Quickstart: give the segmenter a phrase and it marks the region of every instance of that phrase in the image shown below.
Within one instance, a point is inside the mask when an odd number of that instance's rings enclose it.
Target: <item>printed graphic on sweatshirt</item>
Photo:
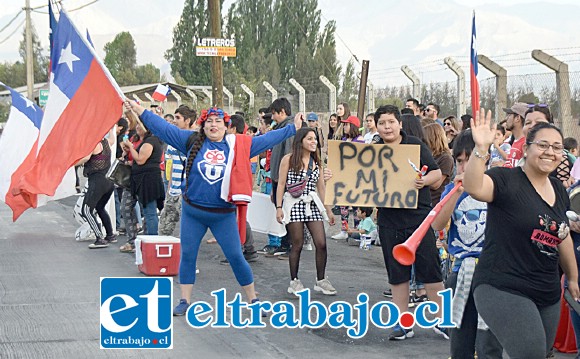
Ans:
[[[226,166],[225,162],[226,158],[224,152],[216,149],[208,150],[204,153],[203,158],[198,164],[198,169],[202,175],[203,178],[211,185],[216,183],[222,180],[225,172]]]

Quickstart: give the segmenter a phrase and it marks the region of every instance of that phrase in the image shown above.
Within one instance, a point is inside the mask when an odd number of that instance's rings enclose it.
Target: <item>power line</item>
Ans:
[[[99,1],[100,0],[94,0],[90,2],[86,4],[85,4],[73,9],[67,10],[67,12],[71,12],[75,11],[80,10],[95,3]],[[32,11],[37,12],[35,13],[48,14],[48,12],[46,11],[39,11],[34,9],[37,9],[46,7],[49,5],[43,5],[32,9]],[[61,1],[57,1],[53,4],[58,8],[57,4],[61,4],[63,2]],[[62,8],[62,5],[59,7]]]
[[[350,53],[352,58],[354,58],[356,62],[362,65],[359,60],[358,58],[353,52],[342,38],[338,32],[339,31],[335,31],[335,34]],[[329,21],[323,14],[321,9],[320,12],[320,13],[322,17],[325,21],[329,22]]]
[[[23,9],[22,9],[5,25],[1,30],[0,28],[0,32],[4,31],[7,27],[11,25],[23,11]]]
[[[4,43],[5,42],[15,34],[22,26],[25,22],[25,20],[22,20],[20,24],[15,28],[13,32],[8,35],[7,37],[2,40],[0,40],[0,44]]]

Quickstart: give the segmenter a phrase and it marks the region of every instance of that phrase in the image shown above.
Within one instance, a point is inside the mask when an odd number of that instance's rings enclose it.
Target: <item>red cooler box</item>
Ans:
[[[178,274],[180,261],[180,239],[175,237],[169,236],[143,235],[138,235],[135,242],[136,254],[136,263],[140,271],[146,275],[155,276],[173,276]]]

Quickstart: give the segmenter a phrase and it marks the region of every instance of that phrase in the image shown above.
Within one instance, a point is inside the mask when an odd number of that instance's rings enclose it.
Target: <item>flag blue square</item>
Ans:
[[[172,287],[172,278],[164,277],[129,277],[125,278],[111,277],[101,277],[100,288],[100,344],[102,349],[171,349],[173,344]]]

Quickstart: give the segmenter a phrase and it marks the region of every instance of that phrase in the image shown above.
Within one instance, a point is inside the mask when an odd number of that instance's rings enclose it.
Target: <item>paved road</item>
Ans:
[[[449,343],[430,330],[416,329],[416,337],[400,342],[387,341],[388,332],[371,326],[367,335],[359,340],[350,339],[343,329],[324,328],[315,330],[299,329],[194,329],[187,325],[183,317],[174,319],[174,349],[165,351],[127,350],[99,350],[99,278],[103,276],[141,276],[136,267],[132,255],[120,253],[117,248],[123,243],[123,236],[117,244],[105,249],[91,250],[87,248],[88,242],[76,242],[73,235],[77,225],[72,216],[72,208],[75,198],[50,203],[41,209],[28,211],[14,225],[11,221],[11,211],[0,202],[0,358],[225,358],[247,357],[258,358],[296,358],[303,357],[336,358],[447,358]],[[372,303],[385,299],[380,295],[387,286],[380,248],[365,251],[328,239],[329,256],[327,274],[339,292],[336,297],[327,297],[314,293],[312,298],[328,304],[335,300],[345,300],[354,303],[359,292],[367,292]],[[193,300],[211,300],[210,291],[227,288],[229,297],[240,290],[229,267],[218,263],[223,256],[218,245],[204,243],[201,247],[198,262],[201,272],[194,287]],[[261,256],[259,261],[251,264],[261,298],[272,301],[283,300],[297,300],[285,292],[289,282],[288,262]],[[305,286],[312,288],[315,280],[314,252],[304,251],[301,262],[300,276]],[[255,234],[258,249],[267,243],[266,235]],[[574,355],[557,355],[562,358],[572,358]],[[176,283],[174,294],[177,298],[179,294]]]

